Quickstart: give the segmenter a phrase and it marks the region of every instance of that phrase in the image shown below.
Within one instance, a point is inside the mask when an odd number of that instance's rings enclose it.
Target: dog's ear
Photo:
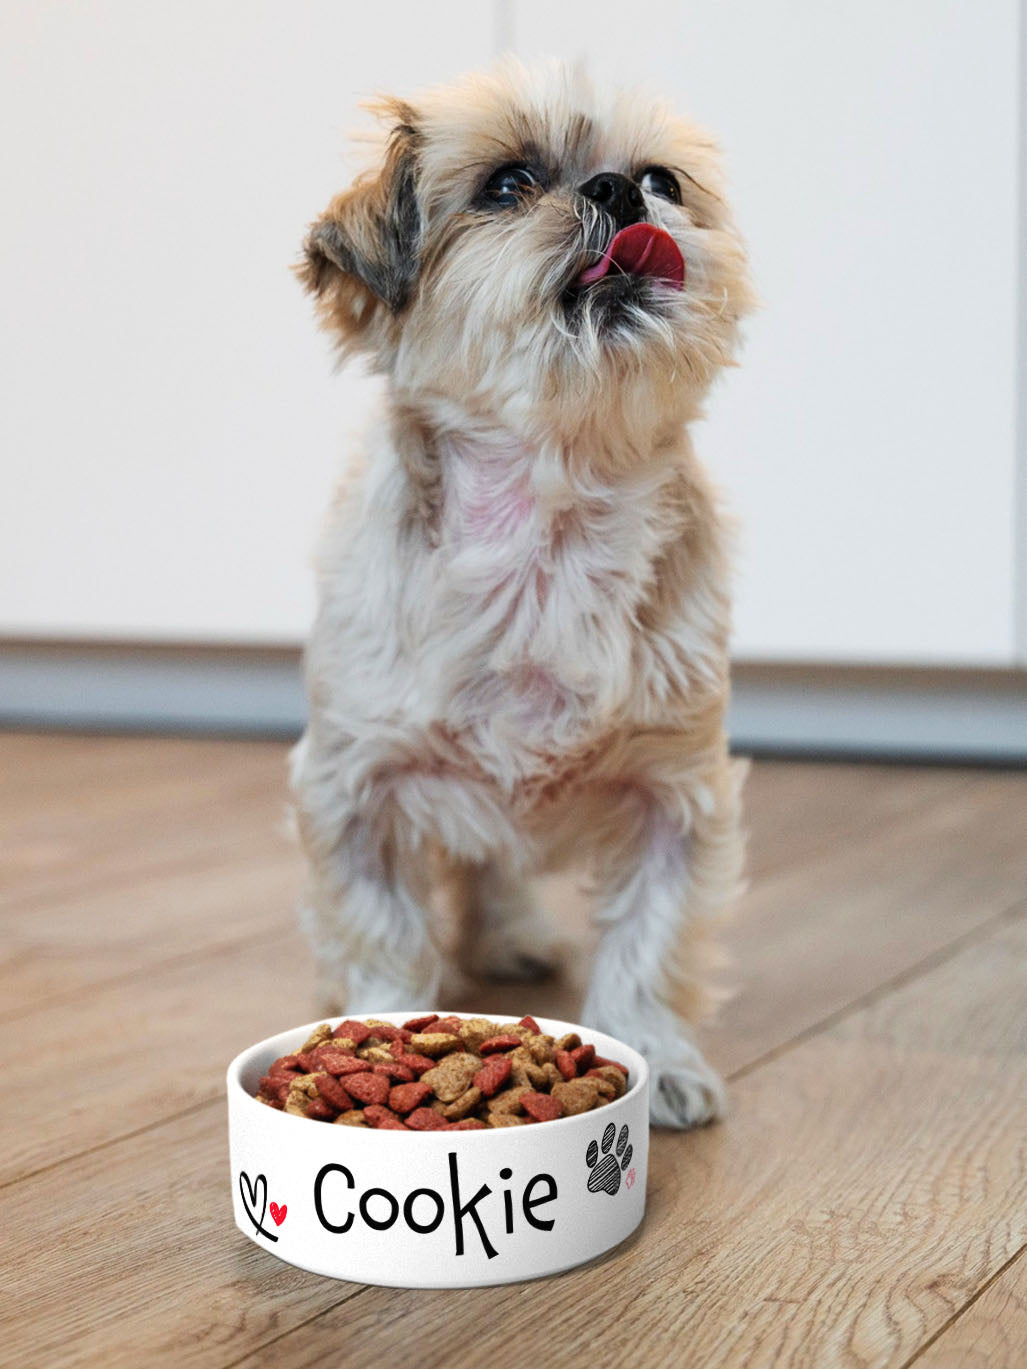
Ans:
[[[410,298],[418,274],[422,226],[417,190],[417,153],[419,137],[413,110],[402,102],[388,101],[377,108],[394,119],[381,170],[361,175],[351,188],[337,196],[311,228],[304,246],[304,259],[296,269],[301,282],[317,299],[323,322],[338,333],[342,344],[357,344],[375,321],[401,313]]]

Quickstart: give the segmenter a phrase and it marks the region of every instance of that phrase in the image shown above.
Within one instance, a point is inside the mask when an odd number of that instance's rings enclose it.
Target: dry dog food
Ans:
[[[623,1096],[628,1086],[628,1069],[618,1062],[601,1057],[574,1032],[558,1038],[545,1034],[530,1015],[514,1023],[433,1014],[411,1019],[399,1027],[376,1020],[345,1020],[333,1029],[327,1022],[317,1027],[299,1051],[278,1058],[260,1080],[257,1100],[276,1109],[334,1124],[396,1130],[461,1130],[526,1125],[585,1112]]]

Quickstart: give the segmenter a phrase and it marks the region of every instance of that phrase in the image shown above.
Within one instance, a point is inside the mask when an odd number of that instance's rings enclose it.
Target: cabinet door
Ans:
[[[346,131],[361,122],[355,102],[384,88],[404,92],[487,62],[493,53],[492,7],[469,0],[447,0],[443,14],[414,0],[365,7],[332,0],[209,0],[205,3],[140,4],[135,0],[5,0],[0,26],[0,174],[0,286],[5,324],[0,331],[0,451],[6,475],[0,507],[0,632],[40,636],[299,641],[314,598],[310,551],[346,443],[361,424],[370,386],[351,370],[334,377],[328,341],[315,330],[312,307],[289,273],[307,223],[349,179]]]
[[[765,307],[751,322],[741,368],[722,379],[697,440],[742,520],[735,654],[751,659],[993,664],[1012,662],[1014,643],[1017,256],[1024,249],[1017,222],[1019,44],[1016,0],[868,0],[846,5],[813,0],[654,0],[636,11],[581,0],[516,0],[511,38],[519,52],[583,56],[598,81],[640,80],[717,133],[724,148],[736,207]]]

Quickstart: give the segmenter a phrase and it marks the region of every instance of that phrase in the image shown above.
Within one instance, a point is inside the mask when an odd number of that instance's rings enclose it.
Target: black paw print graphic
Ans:
[[[590,1172],[587,1183],[588,1190],[592,1192],[604,1191],[612,1196],[620,1190],[622,1171],[627,1169],[632,1157],[632,1148],[628,1141],[629,1131],[627,1125],[622,1126],[616,1142],[615,1154],[610,1153],[614,1146],[616,1127],[611,1122],[604,1131],[601,1146],[594,1138],[589,1144],[585,1156]]]

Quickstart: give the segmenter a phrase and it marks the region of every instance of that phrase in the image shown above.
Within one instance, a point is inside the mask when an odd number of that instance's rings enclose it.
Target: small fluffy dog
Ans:
[[[729,610],[723,527],[687,431],[716,372],[731,360],[739,320],[750,303],[744,256],[721,191],[714,146],[695,128],[648,98],[591,88],[581,73],[553,62],[527,67],[513,61],[408,101],[377,101],[385,125],[379,159],[312,224],[299,273],[344,354],[363,353],[387,380],[387,404],[331,512],[319,553],[319,612],[306,657],[311,721],[292,758],[292,786],[311,879],[304,919],[332,1002],[352,1012],[437,1007],[445,962],[426,911],[440,870],[460,891],[470,967],[500,977],[537,974],[551,963],[554,941],[528,887],[530,875],[588,859],[594,874],[600,941],[582,1021],[634,1044],[651,1062],[653,1120],[682,1127],[710,1120],[722,1109],[723,1085],[694,1044],[688,1024],[701,986],[693,930],[734,894],[740,873],[739,767],[729,761],[724,731]]]

